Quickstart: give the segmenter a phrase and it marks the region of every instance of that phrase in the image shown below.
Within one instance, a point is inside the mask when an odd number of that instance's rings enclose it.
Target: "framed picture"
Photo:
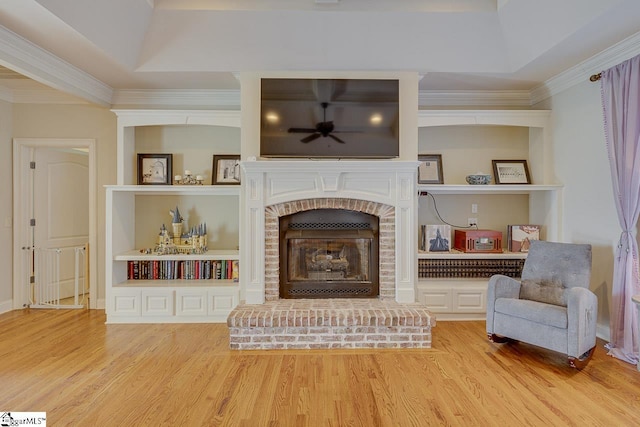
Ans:
[[[212,185],[227,185],[240,184],[241,177],[240,176],[240,155],[213,155],[213,168]]]
[[[431,154],[429,155],[418,155],[418,159],[420,163],[418,167],[418,184],[444,184],[443,174],[442,157],[440,154]]]
[[[508,250],[511,252],[528,252],[531,240],[540,240],[540,233],[541,225],[526,224],[528,225],[507,225],[508,245]]]
[[[451,247],[451,226],[442,224],[440,225],[426,225],[426,230],[425,245],[424,245],[426,252],[449,252]]]
[[[138,154],[138,185],[171,185],[172,181],[172,154]]]
[[[526,160],[492,160],[495,180],[495,184],[530,184],[531,182],[530,176]]]

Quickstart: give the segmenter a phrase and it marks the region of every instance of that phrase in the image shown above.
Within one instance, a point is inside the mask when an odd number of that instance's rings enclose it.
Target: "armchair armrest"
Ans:
[[[598,304],[596,295],[587,288],[577,287],[567,289],[568,342],[568,356],[577,358],[595,346],[596,342],[596,328]]]
[[[488,288],[487,299],[494,301],[499,298],[519,298],[521,283],[520,281],[510,277],[498,274],[491,277],[488,284]]]
[[[492,334],[493,332],[495,301],[499,298],[519,298],[521,284],[520,281],[507,276],[498,274],[491,277],[488,284],[487,295],[486,326],[487,334]]]

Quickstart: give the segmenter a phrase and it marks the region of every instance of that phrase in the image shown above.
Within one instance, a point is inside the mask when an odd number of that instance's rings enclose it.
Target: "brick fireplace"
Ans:
[[[242,197],[244,234],[241,238],[241,274],[244,279],[241,297],[245,302],[236,308],[229,317],[231,348],[242,349],[364,347],[430,347],[432,326],[435,321],[425,307],[415,303],[415,286],[417,279],[417,249],[416,162],[406,161],[372,160],[354,161],[265,160],[243,162],[244,180]],[[378,224],[378,277],[379,293],[377,297],[352,299],[323,298],[319,299],[280,299],[280,221],[282,217],[314,210],[359,212],[376,217]]]

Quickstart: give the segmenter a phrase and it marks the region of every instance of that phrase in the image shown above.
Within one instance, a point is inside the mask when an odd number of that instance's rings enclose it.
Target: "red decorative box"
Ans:
[[[454,245],[454,249],[467,253],[502,253],[502,239],[503,233],[499,231],[489,230],[455,230]]]

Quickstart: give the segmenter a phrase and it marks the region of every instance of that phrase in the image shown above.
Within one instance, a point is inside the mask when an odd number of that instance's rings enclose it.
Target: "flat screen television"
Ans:
[[[399,156],[399,81],[391,79],[319,79],[297,78],[262,78],[261,83],[261,108],[260,153],[261,157],[340,158],[393,158]]]

